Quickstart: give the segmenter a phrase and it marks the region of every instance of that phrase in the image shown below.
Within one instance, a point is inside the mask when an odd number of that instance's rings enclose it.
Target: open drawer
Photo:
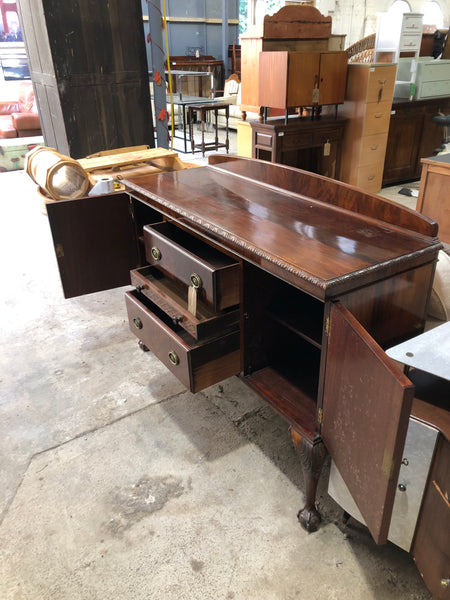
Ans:
[[[240,298],[239,263],[235,260],[169,222],[163,222],[144,226],[144,238],[146,258],[150,265],[154,265],[176,279],[196,289],[198,299],[211,305],[215,312],[239,304]]]
[[[236,326],[239,322],[239,308],[231,308],[217,313],[207,304],[199,300],[196,307],[195,315],[188,310],[188,287],[169,277],[155,267],[145,266],[145,267],[131,271],[131,282],[138,290],[166,313],[174,322],[178,324],[197,340],[209,338],[216,336]]]
[[[227,332],[220,336],[199,342],[195,339],[145,296],[136,291],[125,293],[125,298],[130,328],[143,344],[155,354],[185,386],[193,392],[199,391],[240,372],[240,333],[238,328]]]

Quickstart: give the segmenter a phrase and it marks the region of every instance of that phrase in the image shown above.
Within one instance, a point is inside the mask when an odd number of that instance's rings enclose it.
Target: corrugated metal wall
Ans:
[[[228,36],[227,44],[238,43],[239,29],[239,0],[189,0],[166,0],[166,15],[168,23],[168,29],[169,51],[170,55],[181,56],[192,54],[198,49],[200,54],[213,56],[218,60],[224,61],[226,75],[230,72],[231,63],[227,56],[223,56],[223,41],[222,21],[223,1],[225,5],[228,19]],[[147,41],[149,32],[147,0],[141,0],[144,17],[144,30]],[[151,64],[150,46],[147,42],[147,53]],[[162,0],[156,0],[162,4]]]

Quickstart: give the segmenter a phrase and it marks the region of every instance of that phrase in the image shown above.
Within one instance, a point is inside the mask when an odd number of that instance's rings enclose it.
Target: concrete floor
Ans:
[[[390,544],[377,548],[365,528],[352,520],[344,527],[339,508],[326,493],[327,468],[323,474],[318,499],[324,522],[318,533],[308,534],[297,523],[296,514],[304,499],[304,489],[299,464],[284,423],[235,377],[193,396],[149,353],[142,353],[127,325],[122,288],[68,300],[63,299],[48,223],[32,181],[22,172],[0,174],[2,193],[0,227],[2,273],[0,374],[0,600],[307,600],[427,600],[431,599],[409,554]]]

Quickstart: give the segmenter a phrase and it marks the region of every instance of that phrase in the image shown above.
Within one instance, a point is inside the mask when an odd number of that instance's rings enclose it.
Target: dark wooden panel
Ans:
[[[130,269],[135,268],[139,262],[135,231],[130,212],[130,197],[126,194],[107,195],[47,203],[47,211],[65,297],[67,298],[125,285],[130,283]]]
[[[444,136],[443,128],[432,122],[432,117],[440,113],[448,114],[450,107],[450,97],[423,100],[394,102],[392,108],[383,175],[383,186],[420,178],[421,172],[421,166],[420,159],[435,156],[435,150],[441,146]]]
[[[416,564],[428,588],[436,599],[449,600],[449,590],[441,585],[441,580],[450,580],[450,546],[449,542],[450,522],[450,508],[449,504],[450,490],[450,442],[441,435],[438,440],[438,445],[429,478],[414,540],[412,552]]]
[[[414,178],[416,169],[416,165],[418,158],[418,141],[421,137],[424,124],[424,115],[419,111],[415,110],[414,105],[403,110],[393,109],[396,112],[391,115],[383,176],[383,185]]]
[[[327,351],[327,362],[323,398],[323,420],[321,432],[325,444],[360,511],[375,541],[380,544],[386,542],[389,528],[397,480],[413,397],[414,389],[411,383],[385,354],[353,316],[341,304],[333,304],[330,313],[331,322]]]
[[[140,0],[111,0],[107,3],[78,0],[68,3],[57,0],[18,0],[23,23],[24,39],[30,59],[31,75],[36,91],[36,96],[46,143],[75,158],[81,158],[96,151],[143,144],[154,146],[152,118],[141,4]]]

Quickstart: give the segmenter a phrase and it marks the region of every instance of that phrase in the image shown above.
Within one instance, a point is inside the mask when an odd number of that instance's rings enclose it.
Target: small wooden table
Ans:
[[[204,156],[206,150],[216,150],[220,148],[226,148],[226,152],[228,153],[229,147],[228,124],[229,114],[229,103],[221,102],[207,102],[207,103],[191,105],[188,106],[188,112],[189,130],[191,143],[192,153],[194,153],[196,148],[202,149],[202,155]],[[210,111],[214,111],[215,119],[215,140],[212,142],[205,142],[204,136],[205,130],[205,126],[207,115]],[[217,122],[219,110],[225,110],[226,124],[226,137],[225,142],[219,142],[218,135],[218,126]],[[202,139],[201,144],[195,144],[193,130],[194,112],[200,112]]]
[[[251,121],[252,133],[252,157],[272,162],[279,163],[313,172],[333,178],[339,178],[340,168],[341,145],[345,126],[347,119],[324,116],[319,119],[311,120],[312,118],[291,116],[286,124],[284,118],[277,118],[269,119],[265,122]]]

